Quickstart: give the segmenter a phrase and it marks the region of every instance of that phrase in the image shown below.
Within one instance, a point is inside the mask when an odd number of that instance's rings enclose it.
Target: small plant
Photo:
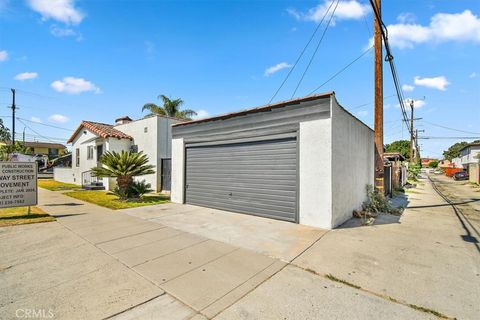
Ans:
[[[357,218],[362,218],[362,225],[372,225],[376,217],[380,214],[385,213],[383,214],[401,215],[403,209],[402,207],[394,208],[385,196],[374,189],[372,185],[367,185],[367,199],[362,205],[362,211],[354,211],[353,216]]]
[[[367,196],[368,200],[364,202],[362,206],[364,211],[377,215],[380,213],[384,213],[388,212],[391,208],[390,204],[385,196],[374,189],[372,185],[367,185]]]
[[[417,164],[410,163],[408,166],[408,179],[414,181],[418,181],[418,179],[421,169],[421,165]]]
[[[153,191],[151,188],[151,184],[145,182],[147,181],[143,180],[141,181],[133,181],[126,189],[122,194],[121,190],[117,185],[112,191],[112,193],[119,197],[119,198],[123,200],[132,199],[142,199],[145,194]]]
[[[130,190],[135,197],[143,198],[143,197],[145,194],[153,191],[151,188],[151,184],[146,182],[147,181],[143,180],[141,181],[134,181],[129,187]]]

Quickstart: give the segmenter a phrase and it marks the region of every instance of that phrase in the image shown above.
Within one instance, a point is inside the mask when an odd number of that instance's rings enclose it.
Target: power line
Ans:
[[[374,101],[371,102],[362,104],[352,108],[350,108],[350,110],[354,110],[362,107],[370,105],[374,103]],[[390,95],[389,95],[385,97],[384,97],[383,101],[387,100],[389,98],[396,96],[396,94],[392,94]]]
[[[303,80],[313,61],[316,55],[321,44],[328,29],[333,18],[340,1],[341,0],[337,0],[336,4],[328,21],[326,26],[316,47],[300,79],[298,82],[296,87],[291,97],[292,98],[294,97]]]
[[[269,101],[268,104],[270,104],[282,88],[290,76],[305,52],[308,47],[314,38],[316,34],[323,22],[327,14],[332,6],[334,2],[332,1],[321,21],[317,26],[311,36],[307,43],[302,50],[300,54],[292,67],[279,87]]]
[[[340,70],[333,75],[327,80],[319,86],[309,93],[310,96],[312,94],[321,88],[336,77],[351,66],[352,65],[359,60],[364,56],[372,49],[373,49],[373,46],[366,50],[353,60],[345,66]]]
[[[431,125],[438,127],[449,130],[454,131],[470,134],[476,134],[480,135],[480,133],[476,132],[466,131],[449,127],[434,123],[424,120],[422,121]]]
[[[53,143],[55,143],[54,141],[49,138],[42,135],[36,131],[34,130],[30,127],[24,122],[21,119],[17,118],[15,118],[19,121],[27,128],[39,136]]]
[[[386,27],[381,18],[377,8],[373,1],[374,0],[370,0],[370,3],[374,12],[376,20],[379,25],[384,44],[385,44],[386,55],[385,60],[389,63],[392,76],[394,83],[395,88],[399,102],[402,114],[403,119],[406,125],[409,132],[412,133],[412,129],[408,125],[408,117],[405,108],[404,101],[405,101],[398,77],[398,74],[396,69],[388,40],[388,31]]]
[[[458,136],[454,137],[442,136],[423,136],[421,137],[417,137],[420,139],[464,139],[468,140],[475,139],[480,139],[480,136]]]
[[[25,137],[26,136],[34,138],[40,137],[41,138],[48,138],[53,140],[64,141],[68,140],[68,138],[63,138],[47,136],[41,136],[34,134],[29,133],[25,133]],[[21,132],[16,132],[16,136],[21,137],[23,136],[23,133]]]
[[[43,123],[30,120],[18,117],[15,118],[20,119],[27,122],[40,125],[54,128],[67,131],[69,132],[73,132],[75,130],[66,128],[53,125]],[[13,116],[0,116],[1,117],[5,117],[10,118]]]

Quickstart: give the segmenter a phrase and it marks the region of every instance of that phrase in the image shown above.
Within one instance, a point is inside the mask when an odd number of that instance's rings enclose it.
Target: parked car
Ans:
[[[467,180],[469,179],[469,175],[468,172],[464,171],[459,171],[455,173],[454,172],[453,179],[456,180]]]

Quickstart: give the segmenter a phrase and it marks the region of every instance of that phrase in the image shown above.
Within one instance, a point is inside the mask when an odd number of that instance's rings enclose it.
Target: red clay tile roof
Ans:
[[[130,136],[114,128],[113,125],[89,121],[82,121],[79,126],[66,143],[72,143],[74,138],[78,135],[82,128],[86,128],[93,133],[103,138],[113,137],[120,139],[128,139],[132,140],[134,139]]]

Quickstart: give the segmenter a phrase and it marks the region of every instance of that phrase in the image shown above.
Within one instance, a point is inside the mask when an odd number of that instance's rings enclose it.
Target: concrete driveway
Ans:
[[[122,210],[123,213],[146,220],[207,238],[212,239],[257,252],[287,262],[291,261],[327,233],[327,230],[319,229],[292,223],[225,211],[189,205],[170,204]]]
[[[113,211],[64,196],[60,193],[40,190],[41,207],[57,216],[58,222],[4,228],[0,228],[0,257],[1,277],[0,314],[4,319],[15,319],[18,314],[41,310],[53,313],[56,319],[203,319],[207,318],[230,319],[339,319],[435,319],[435,315],[413,308],[410,304],[423,305],[424,300],[410,280],[428,279],[428,273],[421,269],[415,269],[407,258],[406,270],[401,273],[401,259],[387,257],[396,254],[397,246],[389,251],[387,247],[396,239],[401,239],[408,248],[415,239],[397,238],[403,224],[420,223],[416,220],[383,226],[382,239],[390,235],[393,240],[371,242],[378,247],[368,257],[364,247],[355,243],[371,240],[377,227],[346,229],[330,232],[283,222],[209,209],[171,204],[131,210]],[[431,295],[434,304],[426,304],[453,315],[467,316],[477,309],[469,303],[477,298],[473,282],[465,287],[469,295],[461,307],[453,308],[456,297],[442,309],[436,308],[442,300],[438,295]],[[448,268],[436,271],[440,275],[448,271],[454,280],[447,283],[457,290],[457,272]],[[391,283],[383,273],[384,269],[399,275]],[[342,282],[342,279],[361,285],[362,289]],[[456,259],[464,259],[466,252],[461,250]],[[348,234],[356,231],[353,242]],[[431,253],[439,249],[430,244]],[[389,233],[396,225],[399,231]],[[413,278],[412,272],[422,272]],[[385,264],[378,268],[378,260]],[[387,294],[399,300],[389,299]]]

